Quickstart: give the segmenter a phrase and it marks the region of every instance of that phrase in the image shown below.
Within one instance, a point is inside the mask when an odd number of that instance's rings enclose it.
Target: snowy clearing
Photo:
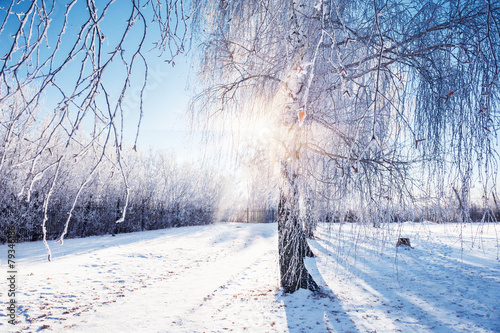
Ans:
[[[318,258],[306,260],[309,270],[323,290],[316,294],[303,290],[291,295],[283,295],[279,290],[277,224],[224,224],[153,231],[69,240],[62,246],[53,244],[53,262],[46,262],[44,248],[41,242],[17,244],[18,270],[18,323],[14,326],[8,324],[6,315],[7,283],[4,279],[0,285],[1,302],[0,331],[21,332],[53,331],[58,332],[222,332],[430,332],[500,332],[500,269],[498,236],[500,224],[461,224],[403,223],[376,228],[352,224],[318,226],[317,239],[309,242]],[[413,249],[394,248],[398,237],[409,237]],[[7,244],[0,247],[1,268],[6,272]]]

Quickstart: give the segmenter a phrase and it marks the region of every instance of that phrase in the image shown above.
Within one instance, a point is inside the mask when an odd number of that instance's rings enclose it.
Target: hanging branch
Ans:
[[[134,149],[136,148],[142,117],[144,112],[142,101],[148,80],[148,60],[144,51],[157,50],[165,62],[174,64],[173,59],[184,52],[190,14],[186,10],[184,0],[135,0],[125,3],[113,0],[99,1],[56,0],[24,1],[9,0],[2,3],[0,10],[0,35],[2,42],[0,50],[0,105],[3,110],[11,110],[9,121],[2,116],[0,124],[0,175],[26,163],[31,165],[20,195],[29,201],[36,183],[47,177],[51,179],[50,189],[44,200],[44,218],[42,223],[43,239],[50,257],[50,250],[46,244],[49,201],[58,182],[57,174],[62,164],[90,153],[91,149],[100,151],[95,164],[82,183],[75,195],[61,235],[58,240],[62,243],[80,195],[91,180],[103,159],[115,158],[125,186],[126,198],[121,217],[117,222],[124,221],[129,201],[130,191],[120,151],[124,148],[125,97],[130,93],[130,87],[136,76],[143,74],[140,84],[137,130],[135,134]],[[22,155],[14,154],[17,144],[25,141],[30,143],[30,149],[26,149]],[[81,134],[88,130],[88,124],[94,124],[90,137]],[[116,154],[107,151],[107,146],[115,146]],[[121,91],[117,96],[114,92],[117,86],[121,86]],[[49,172],[55,165],[56,170],[55,177]]]

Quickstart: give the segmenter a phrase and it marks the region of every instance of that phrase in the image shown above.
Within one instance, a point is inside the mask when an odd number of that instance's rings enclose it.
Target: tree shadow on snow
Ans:
[[[292,294],[279,293],[277,297],[278,302],[282,303],[285,309],[287,324],[289,332],[342,332],[346,333],[353,332],[358,332],[358,330],[349,316],[335,297],[332,291],[328,286],[317,269],[315,258],[305,258],[306,265],[310,273],[320,287],[320,292],[313,292],[304,289],[300,289]]]
[[[322,239],[310,243],[314,252],[326,258],[328,256],[345,270],[353,274],[352,285],[361,288],[369,299],[385,299],[389,304],[371,302],[372,306],[380,312],[385,313],[394,325],[404,331],[409,328],[425,331],[451,331],[468,328],[469,330],[482,329],[498,331],[498,316],[490,312],[498,306],[495,296],[499,293],[495,287],[496,281],[492,277],[497,271],[491,268],[482,272],[485,276],[478,275],[474,276],[469,272],[474,271],[479,267],[464,262],[457,264],[456,258],[429,253],[425,248],[399,252],[399,274],[383,266],[393,264],[388,262],[358,258],[358,264],[347,265],[345,260],[335,251],[331,251],[336,247],[330,240]],[[362,244],[358,244],[358,255],[362,249],[367,253],[375,251]],[[488,290],[492,297],[483,297],[481,290]],[[347,247],[351,245],[345,240],[340,240],[340,246]],[[319,272],[314,275],[316,279],[320,276]],[[387,309],[391,310],[390,315]]]

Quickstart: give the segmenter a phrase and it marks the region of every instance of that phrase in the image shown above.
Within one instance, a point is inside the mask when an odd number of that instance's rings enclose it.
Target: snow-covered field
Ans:
[[[342,332],[500,332],[500,277],[499,244],[500,224],[461,224],[403,223],[376,228],[351,224],[318,226],[317,239],[309,242],[317,258],[307,260],[308,268],[323,290],[319,294],[302,290],[292,295],[283,295],[279,289],[276,224],[221,224],[209,226],[193,227],[67,240],[63,246],[52,244],[54,261],[46,262],[44,248],[40,242],[17,244],[18,323],[14,326],[8,324],[6,308],[8,286],[5,278],[0,284],[0,331],[37,332],[41,331],[72,332]],[[413,249],[394,248],[398,237],[409,237]],[[0,247],[1,269],[6,273],[7,244]]]

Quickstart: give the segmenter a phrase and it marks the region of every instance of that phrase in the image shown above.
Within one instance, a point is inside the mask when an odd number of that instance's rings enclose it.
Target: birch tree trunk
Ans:
[[[316,291],[320,289],[307,270],[304,263],[304,257],[313,255],[308,245],[302,225],[299,218],[298,199],[298,192],[297,175],[293,169],[289,162],[283,160],[281,166],[283,178],[283,183],[280,192],[280,196],[278,210],[278,230],[280,278],[282,289],[287,293],[292,293],[301,288]]]

